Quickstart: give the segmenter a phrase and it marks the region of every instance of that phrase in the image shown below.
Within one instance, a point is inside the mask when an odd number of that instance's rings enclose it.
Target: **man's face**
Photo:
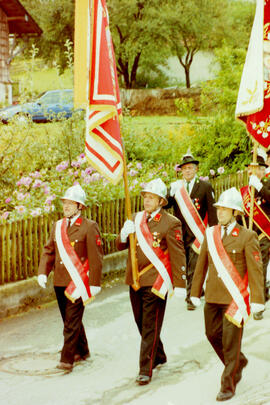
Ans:
[[[192,163],[187,163],[181,167],[181,171],[183,175],[183,178],[187,181],[191,181],[195,176],[197,172],[198,168],[196,164]]]
[[[252,174],[255,174],[259,179],[262,179],[264,177],[265,173],[265,167],[263,166],[256,166],[254,170],[254,173],[253,172],[253,167],[254,166],[250,165],[248,167],[248,175],[251,176]]]
[[[217,207],[217,215],[219,224],[224,225],[226,225],[230,223],[234,217],[233,216],[233,210],[230,208],[221,207]]]
[[[63,206],[63,210],[64,216],[68,218],[75,214],[78,210],[78,203],[73,201],[64,199],[62,202]]]
[[[160,197],[155,194],[149,193],[150,192],[145,192],[143,196],[144,200],[143,199],[144,207],[144,208],[146,212],[151,214],[153,211],[157,210],[160,206]]]

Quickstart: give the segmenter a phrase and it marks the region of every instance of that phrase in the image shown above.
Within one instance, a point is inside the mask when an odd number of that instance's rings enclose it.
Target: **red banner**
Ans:
[[[244,121],[248,132],[260,145],[267,149],[270,145],[270,0],[257,0],[256,12],[252,29],[250,40],[238,95],[236,110],[236,117]]]
[[[115,184],[119,181],[123,173],[123,150],[120,129],[121,102],[112,40],[109,28],[109,20],[107,8],[105,0],[91,0],[90,14],[89,23],[91,28],[90,32],[89,69],[89,90],[88,94],[89,98],[89,107],[87,108],[86,127],[86,155],[92,166],[111,182]]]

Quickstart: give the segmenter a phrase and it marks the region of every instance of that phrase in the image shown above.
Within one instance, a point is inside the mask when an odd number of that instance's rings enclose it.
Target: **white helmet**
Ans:
[[[72,186],[67,189],[63,197],[61,197],[62,201],[64,199],[69,200],[80,203],[81,204],[85,206],[86,195],[84,191],[80,185],[78,184],[73,186]]]
[[[220,195],[217,203],[213,204],[214,206],[219,207],[231,208],[231,209],[240,211],[241,213],[245,212],[243,210],[243,203],[241,193],[234,187],[231,188],[225,191]]]
[[[162,206],[167,205],[168,202],[166,197],[167,195],[167,188],[164,182],[159,178],[158,178],[156,179],[155,179],[146,184],[144,188],[141,192],[142,196],[144,196],[144,193],[148,192],[159,196],[160,197],[164,200],[162,204]]]

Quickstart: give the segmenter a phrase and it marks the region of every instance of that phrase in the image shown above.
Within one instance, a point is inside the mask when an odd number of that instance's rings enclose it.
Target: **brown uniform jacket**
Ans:
[[[185,252],[182,237],[182,231],[181,222],[175,217],[169,214],[165,211],[162,208],[157,215],[152,220],[147,223],[152,234],[157,233],[153,236],[160,240],[160,248],[164,251],[168,248],[173,278],[173,285],[176,287],[185,287],[185,271],[186,263]],[[156,280],[159,272],[153,267],[141,276],[139,282],[140,286],[152,286]],[[139,272],[150,263],[148,259],[144,254],[139,245],[137,244],[136,250]],[[133,284],[131,261],[129,253],[128,258],[126,276],[126,284],[131,285]],[[123,250],[128,247],[128,243],[121,243],[120,235],[119,234],[116,240],[116,245],[118,250]]]
[[[262,266],[261,256],[257,234],[253,231],[248,230],[238,224],[234,227],[239,230],[238,236],[233,236],[232,232],[223,238],[223,244],[226,251],[230,257],[243,280],[244,275],[248,272],[248,277],[250,292],[250,299],[252,303],[264,304],[264,286]],[[207,273],[207,268],[209,271],[205,291],[205,299],[207,303],[226,304],[230,304],[232,300],[231,296],[217,272],[208,249],[207,240],[205,236],[201,249],[196,266],[191,289],[191,296],[200,297],[204,281]]]
[[[68,229],[68,237],[82,263],[88,258],[90,270],[89,273],[89,285],[96,286],[100,286],[102,266],[103,252],[99,229],[97,223],[84,217],[80,217],[82,221],[79,224],[78,218]],[[66,286],[70,283],[71,279],[69,274],[61,260],[57,246],[55,236],[55,228],[56,224],[54,224],[48,241],[44,248],[39,265],[38,274],[44,274],[48,275],[54,269],[54,286]]]

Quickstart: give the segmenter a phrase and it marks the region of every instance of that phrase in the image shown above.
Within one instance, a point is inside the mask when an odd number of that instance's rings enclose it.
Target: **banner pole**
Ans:
[[[251,196],[250,207],[249,226],[249,230],[252,230],[253,224],[254,205],[254,200],[255,190],[254,186],[251,186]],[[257,166],[257,153],[258,143],[256,142],[254,142],[253,153],[252,170],[252,174],[255,174],[255,169]]]
[[[136,252],[135,236],[133,232],[129,237],[130,252],[131,258],[132,271],[133,281],[132,288],[136,291],[140,288],[139,281],[139,276],[137,259]],[[123,175],[124,185],[125,195],[125,199],[127,218],[132,221],[131,203],[129,190],[128,185],[127,169],[125,152],[124,143],[123,145]],[[121,133],[122,144],[123,142],[123,138]]]

